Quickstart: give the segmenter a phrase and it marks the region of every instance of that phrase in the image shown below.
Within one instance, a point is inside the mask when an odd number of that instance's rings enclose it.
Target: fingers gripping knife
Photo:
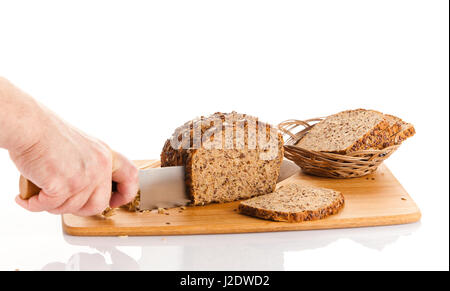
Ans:
[[[34,183],[27,179],[22,175],[20,176],[19,185],[19,189],[20,193],[19,195],[21,199],[26,200],[27,200],[34,196],[39,194],[41,190],[41,188],[34,184]],[[114,173],[115,170],[117,170],[118,166],[116,162],[116,157],[115,159],[116,154],[112,151],[112,156],[113,162],[112,160],[113,167],[112,172]],[[115,187],[115,183],[113,183],[113,192]]]
[[[174,167],[140,169],[139,174],[140,202],[139,205],[139,210],[149,210],[157,208],[167,208],[176,207],[189,204],[190,200],[187,194],[186,189],[184,167],[180,166]],[[41,189],[21,175],[19,185],[20,193],[20,197],[25,200],[30,198],[35,195],[38,195]],[[281,166],[278,183],[298,172],[299,168],[292,161],[284,160]],[[115,187],[113,182],[113,192]]]
[[[158,208],[165,208],[176,207],[188,204],[190,201],[186,192],[185,186],[184,167],[178,166],[176,167],[170,167],[146,169],[140,169],[139,174],[140,204],[138,209],[142,210],[148,210]],[[19,183],[20,198],[26,200],[40,193],[41,188],[36,185],[32,182],[21,175]],[[116,155],[113,152],[113,172],[119,168],[115,158]],[[112,182],[112,191],[116,192],[116,183]]]

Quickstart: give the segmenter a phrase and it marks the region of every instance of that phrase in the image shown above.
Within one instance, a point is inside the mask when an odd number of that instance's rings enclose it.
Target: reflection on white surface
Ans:
[[[266,233],[211,235],[135,237],[76,237],[64,235],[66,242],[75,246],[86,246],[92,249],[92,253],[83,252],[73,254],[67,262],[51,262],[41,268],[45,270],[282,270],[296,268],[292,262],[292,258],[301,258],[302,254],[312,250],[324,248],[329,245],[344,240],[350,240],[364,248],[379,252],[402,237],[408,236],[420,228],[420,223],[407,225],[351,229]],[[303,266],[304,270],[309,267]]]

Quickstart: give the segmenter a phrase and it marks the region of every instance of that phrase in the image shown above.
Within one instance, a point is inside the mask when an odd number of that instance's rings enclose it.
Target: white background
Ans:
[[[163,144],[174,128],[196,116],[231,110],[252,114],[275,124],[290,118],[303,119],[331,114],[341,110],[364,107],[398,115],[416,126],[417,135],[406,142],[386,163],[421,208],[423,217],[420,223],[401,226],[340,230],[234,235],[130,238],[75,238],[62,235],[59,217],[44,213],[34,214],[23,211],[13,201],[17,188],[18,173],[4,150],[0,152],[0,269],[10,270],[67,269],[283,269],[448,269],[449,265],[449,137],[449,74],[449,1],[111,1],[44,1],[0,0],[0,73],[79,128],[102,139],[132,159],[158,158]]]

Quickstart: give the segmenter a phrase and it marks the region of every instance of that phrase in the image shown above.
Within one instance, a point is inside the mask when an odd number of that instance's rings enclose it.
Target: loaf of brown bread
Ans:
[[[185,170],[187,190],[194,205],[202,205],[215,202],[220,203],[244,199],[273,192],[278,178],[283,155],[283,139],[277,129],[251,116],[234,112],[228,114],[222,113],[216,113],[212,115],[195,119],[176,129],[172,137],[166,141],[161,154],[161,167],[176,166],[185,166]]]
[[[378,111],[361,109],[344,111],[330,116],[315,125],[299,142],[297,146],[314,151],[339,153],[344,154],[360,150],[381,149],[394,144],[405,139],[413,134],[414,130],[406,126],[406,123],[399,118],[391,115],[386,115]]]
[[[339,192],[330,189],[320,188],[291,183],[286,185],[281,186],[273,193],[249,199],[241,202],[238,209],[240,213],[265,219],[277,221],[297,222],[321,219],[336,213],[344,207],[344,196]]]

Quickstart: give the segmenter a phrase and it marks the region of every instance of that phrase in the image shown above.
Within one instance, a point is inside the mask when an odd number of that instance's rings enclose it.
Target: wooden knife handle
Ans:
[[[41,189],[33,183],[21,175],[20,177],[19,184],[20,198],[24,200],[27,200],[33,196],[37,195],[40,193]]]

